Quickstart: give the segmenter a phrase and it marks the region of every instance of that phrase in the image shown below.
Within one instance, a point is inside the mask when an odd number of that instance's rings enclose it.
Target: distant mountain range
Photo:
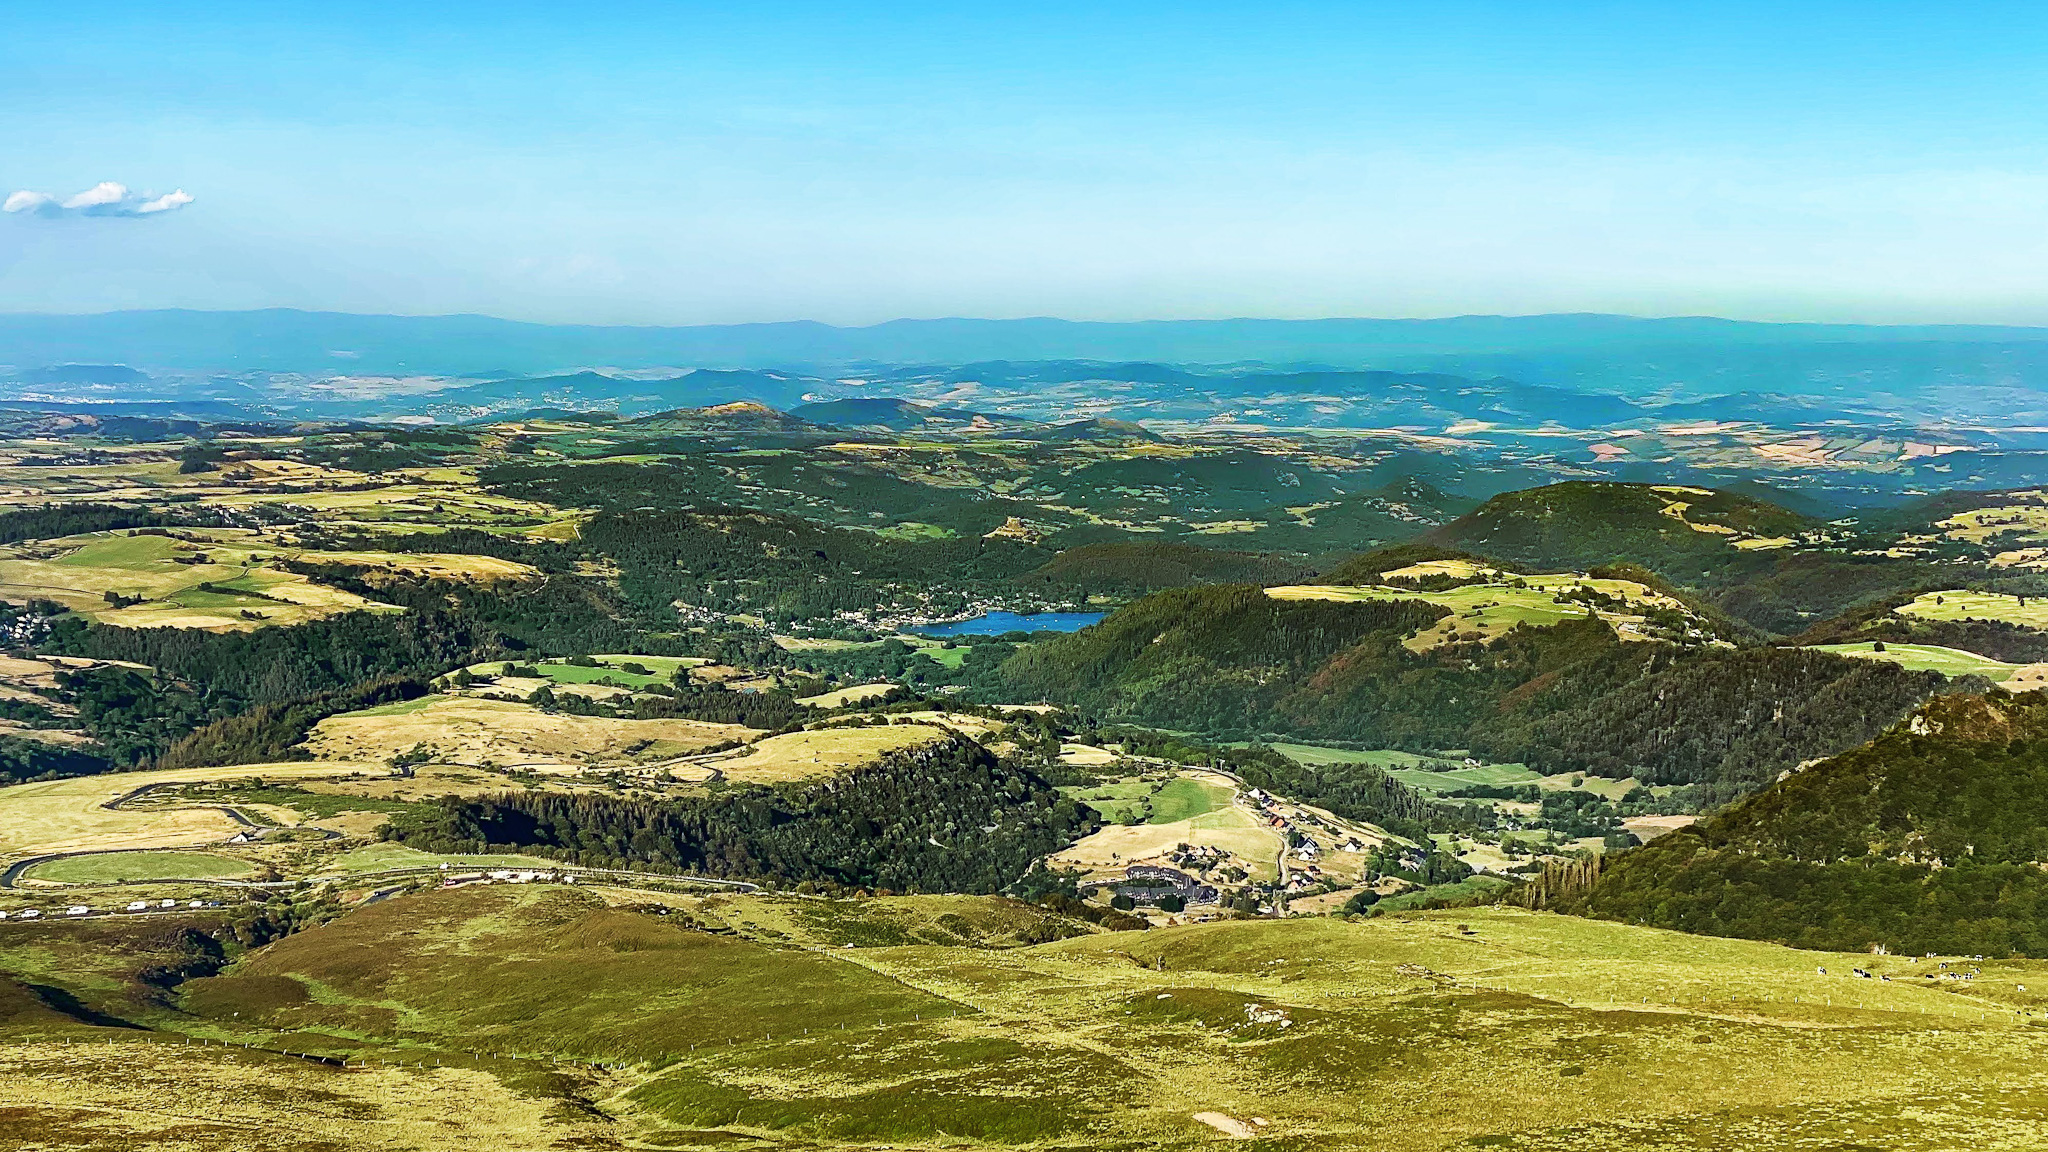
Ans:
[[[761,368],[803,365],[941,365],[968,378],[992,376],[1008,362],[1091,361],[1144,373],[1116,378],[1173,383],[1171,364],[1262,364],[1408,368],[1461,361],[1463,369],[1557,383],[1585,383],[1589,374],[1625,372],[1722,391],[1737,390],[1722,373],[1733,363],[1748,366],[1749,385],[1778,386],[1819,364],[1866,369],[1874,359],[1899,378],[1992,383],[2048,365],[2048,329],[1992,326],[1778,324],[1696,317],[1650,319],[1598,314],[1457,317],[1444,319],[1200,320],[1111,323],[1038,318],[898,320],[860,328],[801,322],[679,327],[614,327],[534,324],[479,316],[379,316],[277,309],[245,312],[135,311],[80,315],[0,314],[0,362],[20,371],[65,364],[127,365],[143,371],[220,372],[246,371],[452,375],[488,372],[543,374],[580,366]],[[1754,349],[1731,360],[1701,351]]]

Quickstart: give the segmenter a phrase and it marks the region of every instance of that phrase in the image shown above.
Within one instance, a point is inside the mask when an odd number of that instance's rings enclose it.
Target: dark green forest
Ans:
[[[1704,821],[1610,860],[1595,882],[1555,902],[1561,910],[1709,934],[1775,940],[1803,947],[1858,951],[1880,943],[1893,951],[2048,956],[2048,701],[1994,691],[1983,697],[1945,697],[1869,744],[1790,776]]]
[[[698,798],[658,801],[534,792],[470,800],[452,798],[394,821],[389,835],[410,845],[436,852],[528,851],[590,866],[653,867],[725,878],[912,892],[996,893],[1022,879],[1034,861],[1094,829],[1092,810],[1059,796],[1044,778],[965,739],[957,738],[888,755],[875,765],[801,786],[735,788]]]
[[[1094,628],[1019,651],[1001,669],[1011,692],[1058,701],[1097,719],[1195,731],[1226,740],[1278,738],[1424,751],[1461,747],[1547,771],[1581,771],[1654,783],[1704,785],[1709,798],[1730,799],[1809,759],[1866,741],[1933,693],[1960,688],[1937,674],[1908,672],[1895,665],[1801,650],[1624,644],[1598,619],[1512,630],[1495,640],[1410,652],[1399,641],[1448,610],[1417,601],[1279,601],[1252,587],[1223,586],[1156,594],[1119,611]]]

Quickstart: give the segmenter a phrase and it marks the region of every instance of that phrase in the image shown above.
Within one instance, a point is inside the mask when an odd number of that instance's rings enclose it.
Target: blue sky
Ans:
[[[0,311],[287,307],[411,313],[476,312],[549,322],[692,323],[808,318],[860,324],[902,316],[1273,317],[1594,311],[1838,320],[2048,322],[2048,16],[2037,6],[1948,4],[1475,4],[1394,4],[382,4],[10,5],[0,43],[10,102],[0,125],[0,192],[46,195],[0,217]],[[128,189],[68,210],[63,203],[106,181]]]

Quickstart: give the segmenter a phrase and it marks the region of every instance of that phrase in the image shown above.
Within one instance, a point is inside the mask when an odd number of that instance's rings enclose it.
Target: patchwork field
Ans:
[[[209,496],[205,502],[224,507],[248,507],[258,504],[288,504],[322,518],[328,523],[374,531],[428,531],[457,526],[551,537],[571,536],[582,515],[547,505],[494,495],[473,486],[473,474],[459,469],[415,469],[387,474],[393,482],[383,487],[355,490],[258,490]]]
[[[1228,922],[1102,935],[999,899],[806,901],[783,897],[665,898],[667,917],[607,906],[597,894],[545,887],[498,887],[399,896],[278,942],[214,977],[185,983],[175,1012],[131,996],[94,925],[0,926],[0,970],[18,979],[54,980],[91,1010],[122,1009],[147,1027],[367,1062],[346,1072],[252,1050],[186,1047],[178,1032],[91,1027],[20,995],[0,995],[1,1064],[10,1128],[58,1143],[181,1132],[193,1147],[216,1147],[212,1117],[262,1129],[293,1113],[318,1119],[329,1147],[469,1148],[494,1135],[500,1147],[1195,1147],[1240,1131],[1284,1147],[1555,1150],[1777,1148],[1935,1150],[2039,1148],[2048,1138],[2048,1032],[2038,1025],[2048,964],[1823,954],[1511,910]],[[408,1108],[444,1107],[442,1125],[414,1127]],[[48,962],[53,947],[79,958],[68,978]],[[1080,934],[1025,948],[1014,944],[1048,930]],[[1969,982],[1927,979],[1942,970],[1974,972]]]
[[[1077,790],[1073,793],[1110,818],[1144,821],[1136,824],[1110,824],[1053,855],[1048,862],[1054,866],[1078,869],[1092,875],[1117,872],[1134,863],[1162,863],[1182,844],[1221,850],[1252,875],[1266,881],[1277,877],[1277,858],[1285,843],[1263,818],[1245,806],[1231,803],[1237,789],[1222,777],[1191,774],[1164,781],[1137,779]]]
[[[1518,625],[1543,627],[1595,615],[1611,624],[1623,639],[1647,639],[1640,609],[1686,612],[1681,603],[1634,581],[1585,577],[1569,574],[1511,576],[1500,574],[1501,580],[1429,592],[1386,586],[1304,585],[1269,587],[1266,594],[1281,600],[1361,601],[1399,599],[1421,600],[1451,609],[1453,614],[1405,643],[1418,652],[1461,638],[1491,639]],[[1386,575],[1482,575],[1486,571],[1464,562],[1418,564]],[[1593,607],[1567,598],[1573,592],[1590,592],[1624,602],[1626,610]],[[1454,571],[1448,566],[1457,565],[1472,572]]]
[[[0,548],[0,596],[50,599],[103,622],[132,627],[249,628],[267,624],[299,623],[350,610],[397,610],[268,565],[286,551],[248,534],[217,533],[186,540],[163,535],[95,534]],[[106,599],[109,594],[143,601],[120,606]]]
[[[631,654],[606,654],[592,657],[596,666],[573,665],[560,660],[521,663],[521,667],[532,667],[547,682],[560,685],[588,685],[605,679],[630,688],[670,683],[677,669],[703,667],[710,662],[700,657],[662,657]],[[467,669],[473,676],[501,677],[504,661],[490,661],[471,665]],[[504,687],[529,689],[539,685],[529,677],[508,679]],[[645,671],[629,671],[624,668],[628,663]]]
[[[1302,764],[1316,766],[1344,763],[1365,763],[1380,769],[1401,782],[1426,791],[1442,793],[1473,785],[1537,784],[1545,781],[1543,776],[1521,764],[1486,764],[1466,766],[1442,756],[1383,749],[1359,750],[1280,742],[1268,746]]]

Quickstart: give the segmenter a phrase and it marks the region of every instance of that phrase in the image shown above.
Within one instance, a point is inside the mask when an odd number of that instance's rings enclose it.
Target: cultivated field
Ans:
[[[1072,795],[1096,808],[1107,819],[1140,821],[1133,824],[1111,823],[1053,855],[1049,863],[1059,867],[1076,868],[1091,874],[1113,873],[1135,863],[1161,863],[1181,844],[1222,850],[1253,876],[1269,881],[1277,875],[1276,860],[1284,844],[1279,834],[1249,808],[1232,802],[1237,790],[1227,779],[1207,773],[1191,773],[1163,779],[1133,778],[1070,791]]]
[[[2048,503],[2022,503],[1968,510],[1941,521],[1936,525],[1948,538],[1982,544],[1994,536],[2013,534],[2022,540],[2031,541],[2048,539]],[[2042,493],[2034,492],[2016,495],[2040,498]]]

